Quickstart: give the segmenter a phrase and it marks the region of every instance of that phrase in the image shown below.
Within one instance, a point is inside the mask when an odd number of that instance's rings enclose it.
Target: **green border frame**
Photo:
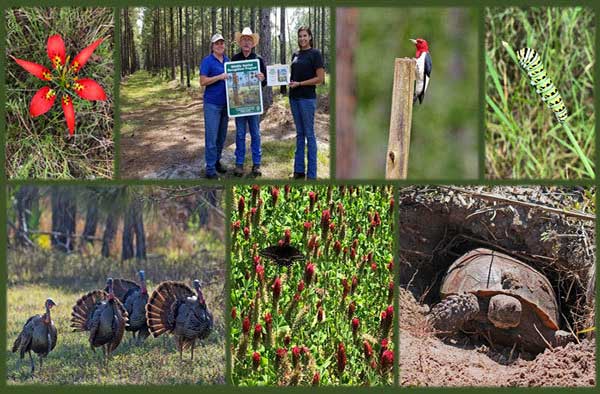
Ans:
[[[232,186],[255,184],[266,185],[287,183],[299,186],[305,182],[282,179],[267,179],[209,181],[204,179],[192,180],[144,180],[120,179],[119,169],[120,113],[119,97],[120,71],[120,9],[124,7],[143,6],[190,6],[281,7],[324,6],[330,9],[331,68],[330,99],[330,180],[311,181],[306,184],[361,185],[369,184],[384,185],[393,185],[396,205],[394,220],[398,223],[399,188],[410,185],[455,185],[459,186],[494,185],[516,186],[531,185],[564,186],[600,186],[598,179],[592,180],[489,180],[485,179],[485,136],[484,132],[485,96],[484,54],[485,50],[483,9],[488,6],[587,6],[592,8],[598,17],[600,6],[591,0],[581,1],[555,0],[506,1],[494,0],[473,1],[431,0],[412,1],[404,0],[321,0],[280,0],[231,1],[173,0],[79,0],[76,4],[71,0],[7,0],[0,7],[3,16],[6,9],[19,6],[63,7],[68,6],[83,7],[92,6],[113,8],[115,17],[114,37],[115,41],[113,59],[115,64],[114,87],[114,125],[115,179],[91,181],[75,180],[7,180],[5,165],[5,132],[0,134],[0,223],[6,223],[8,186],[28,184],[45,185],[159,185],[163,186],[184,185],[223,187],[225,192],[226,270],[226,329],[228,334],[230,325],[230,247],[229,220],[232,207]],[[336,181],[335,94],[336,8],[353,7],[467,7],[477,9],[479,18],[479,117],[479,166],[477,179],[468,180],[438,179],[420,179],[392,181],[381,179],[360,179]],[[238,388],[231,385],[231,361],[229,335],[226,334],[226,384],[210,386],[182,385],[159,386],[129,385],[114,386],[110,385],[6,385],[6,362],[0,362],[0,387],[16,393],[33,393],[43,389],[50,393],[94,393],[107,392],[142,393],[149,388],[161,390],[166,394],[192,393],[199,389],[209,393],[248,392],[267,392],[281,389],[277,387]],[[0,227],[0,277],[0,344],[1,349],[7,349],[6,324],[6,280],[7,276],[6,257],[6,225]],[[421,388],[408,388],[414,393],[436,392],[440,390],[450,390],[454,392],[493,393],[502,388]],[[600,50],[600,26],[596,23],[595,49],[596,55],[594,91],[598,97],[598,76],[600,72],[597,55]],[[391,386],[370,388],[354,387],[350,389],[359,391],[393,393],[400,388]],[[564,388],[511,388],[512,392],[538,391],[552,393],[564,393]],[[5,22],[3,17],[0,23],[0,50],[5,54],[6,46]],[[400,347],[396,342],[395,352],[394,381],[398,386],[400,373],[398,364]],[[350,387],[323,386],[316,390],[325,393],[340,393]],[[394,256],[397,263],[399,234],[397,227],[394,236]],[[5,78],[6,57],[0,56],[0,75]],[[5,131],[4,104],[0,108],[0,130]],[[595,388],[569,388],[570,392],[595,392]],[[311,387],[289,388],[283,390],[302,392],[314,391]],[[6,101],[4,82],[0,88],[0,104]],[[394,331],[394,341],[398,341],[398,322],[395,318]],[[394,305],[399,316],[397,291],[396,290]],[[596,149],[596,169],[600,167],[600,158]],[[596,387],[598,384],[598,357],[596,357]],[[595,109],[599,107],[600,99],[594,97]],[[600,137],[596,131],[596,148],[600,145]],[[600,119],[596,118],[596,130],[600,128]],[[597,190],[596,205],[600,204],[600,197]],[[396,277],[400,269],[395,263]],[[596,285],[600,284],[600,279],[596,277]],[[600,320],[596,314],[596,327]],[[597,220],[596,233],[600,227]]]

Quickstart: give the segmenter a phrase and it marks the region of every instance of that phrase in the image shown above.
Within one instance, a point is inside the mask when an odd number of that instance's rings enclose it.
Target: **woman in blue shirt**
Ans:
[[[228,121],[225,80],[227,76],[224,70],[224,63],[230,60],[225,54],[225,45],[223,36],[217,32],[211,39],[211,53],[202,60],[200,67],[200,84],[205,87],[204,98],[205,144],[206,176],[209,179],[218,179],[218,173],[225,173],[226,169],[220,162],[220,160],[226,136]]]

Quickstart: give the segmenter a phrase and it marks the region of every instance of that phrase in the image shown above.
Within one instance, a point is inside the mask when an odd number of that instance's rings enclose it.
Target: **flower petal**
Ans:
[[[75,114],[73,105],[71,97],[67,95],[63,95],[61,100],[63,112],[64,112],[66,122],[69,130],[69,134],[73,136],[75,129]]]
[[[33,97],[30,104],[29,110],[32,117],[36,117],[45,113],[49,111],[53,104],[56,98],[56,94],[54,90],[47,86],[45,86],[37,91]]]
[[[66,60],[66,54],[64,41],[60,35],[56,34],[49,37],[47,44],[47,53],[50,60],[52,64],[55,69],[65,64]]]
[[[86,78],[78,80],[74,83],[74,90],[81,98],[92,101],[93,100],[99,100],[103,101],[106,100],[106,95],[102,87],[98,83],[91,79]]]
[[[71,68],[76,74],[84,66],[93,52],[96,48],[105,38],[102,38],[97,40],[93,43],[79,52],[73,60],[71,64]]]
[[[36,63],[31,62],[15,58],[12,54],[10,57],[20,66],[28,72],[33,75],[42,80],[48,81],[52,79],[50,70],[43,66]]]

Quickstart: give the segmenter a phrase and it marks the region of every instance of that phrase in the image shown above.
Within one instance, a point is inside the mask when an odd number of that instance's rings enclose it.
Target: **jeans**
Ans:
[[[316,179],[317,173],[317,149],[316,138],[314,128],[314,118],[316,107],[316,99],[290,98],[290,105],[297,133],[296,140],[296,147],[294,165],[294,173],[305,173],[305,140],[307,147],[307,170],[306,174],[308,179]]]
[[[245,160],[246,146],[246,132],[249,131],[251,138],[251,148],[253,164],[257,166],[261,164],[261,147],[259,123],[260,121],[260,115],[251,115],[249,116],[235,117],[236,129],[236,150],[235,148],[236,165],[243,165]]]
[[[216,174],[216,163],[220,160],[226,136],[228,122],[227,105],[217,105],[204,102],[204,109],[205,133],[205,149],[206,175],[208,176]]]

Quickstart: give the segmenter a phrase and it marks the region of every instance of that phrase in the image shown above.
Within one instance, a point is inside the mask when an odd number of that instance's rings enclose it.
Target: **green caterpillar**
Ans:
[[[531,80],[531,85],[536,86],[536,91],[547,105],[555,114],[559,122],[564,122],[568,116],[568,111],[564,103],[560,94],[554,85],[551,79],[547,76],[539,54],[534,50],[530,48],[522,48],[517,52],[517,56],[520,65],[527,73]]]

